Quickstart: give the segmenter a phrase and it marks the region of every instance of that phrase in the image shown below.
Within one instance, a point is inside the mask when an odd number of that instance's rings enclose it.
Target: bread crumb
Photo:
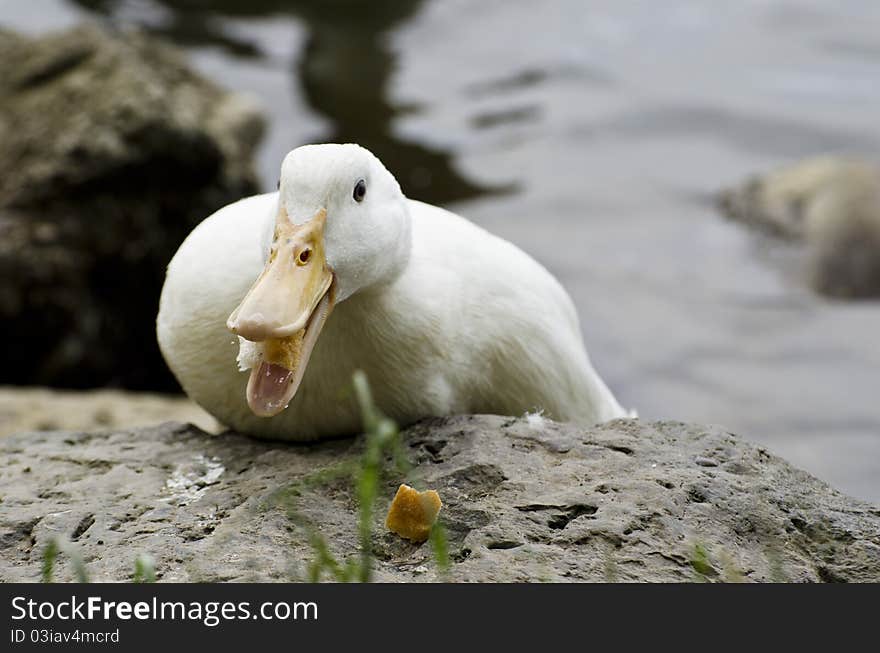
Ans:
[[[404,484],[401,484],[391,504],[386,519],[386,527],[402,537],[415,542],[423,542],[427,540],[441,508],[442,503],[437,492],[433,490],[428,490],[420,492]]]
[[[260,343],[249,341],[239,336],[239,352],[237,357],[238,369],[243,372],[258,366],[263,355],[263,345]]]

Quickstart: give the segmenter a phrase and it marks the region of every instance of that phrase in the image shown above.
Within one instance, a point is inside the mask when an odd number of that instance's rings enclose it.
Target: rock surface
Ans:
[[[6,338],[17,346],[4,348],[0,364],[0,383],[89,387],[112,384],[135,389],[174,389],[176,384],[164,365],[155,342],[154,323],[165,266],[186,234],[200,221],[221,206],[258,190],[250,158],[261,136],[264,120],[247,99],[223,91],[190,70],[176,51],[139,33],[108,33],[92,26],[30,39],[0,30],[0,233],[0,314]]]
[[[623,419],[587,430],[545,421],[484,416],[466,416],[422,422],[404,432],[404,448],[414,468],[402,478],[387,474],[382,484],[372,540],[376,556],[375,581],[880,581],[880,508],[851,499],[767,452],[720,429],[672,422],[645,423]],[[187,424],[167,423],[154,427],[99,434],[55,432],[21,434],[1,440],[0,471],[0,579],[38,581],[43,549],[52,538],[65,537],[82,556],[92,580],[130,581],[137,554],[152,554],[160,581],[301,580],[315,556],[310,536],[316,529],[340,560],[357,554],[357,502],[348,473],[362,452],[362,438],[306,446],[257,441],[233,434],[210,436]],[[448,535],[452,565],[446,576],[437,570],[428,545],[415,546],[386,531],[381,521],[399,482],[437,490],[445,503],[440,516]],[[55,579],[71,579],[72,564],[61,556]]]
[[[749,179],[739,187],[725,191],[719,197],[719,207],[729,217],[776,236],[807,244],[803,268],[807,282],[819,293],[838,298],[859,298],[880,297],[880,167],[868,162],[838,157],[824,156],[807,159],[791,166]]]

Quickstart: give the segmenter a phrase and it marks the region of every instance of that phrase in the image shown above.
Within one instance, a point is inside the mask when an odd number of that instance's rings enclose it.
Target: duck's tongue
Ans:
[[[280,365],[263,360],[258,367],[252,370],[248,385],[248,402],[253,412],[259,415],[275,415],[286,407],[293,393],[290,392],[293,381],[294,372]]]

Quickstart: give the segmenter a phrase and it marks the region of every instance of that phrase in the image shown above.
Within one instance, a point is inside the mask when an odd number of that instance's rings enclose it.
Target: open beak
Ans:
[[[300,225],[292,224],[282,206],[278,214],[269,258],[262,272],[241,303],[232,313],[227,321],[227,328],[233,333],[251,341],[263,343],[263,354],[259,364],[252,367],[247,387],[247,403],[255,415],[265,417],[276,415],[285,409],[296,393],[319,335],[334,305],[335,286],[333,273],[326,261],[324,243],[325,210],[321,209],[309,220]]]

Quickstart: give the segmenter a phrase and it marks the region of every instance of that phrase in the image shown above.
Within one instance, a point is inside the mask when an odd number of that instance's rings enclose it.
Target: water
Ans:
[[[227,2],[7,0],[0,4],[0,23],[32,33],[88,19],[143,25],[184,45],[198,68],[228,87],[253,93],[266,108],[272,123],[257,163],[265,189],[274,188],[283,153],[302,142],[357,141],[372,149],[398,177],[409,196],[448,206],[525,248],[557,275],[574,295],[592,360],[622,401],[645,417],[717,423],[756,441],[850,494],[880,502],[880,303],[835,303],[812,295],[799,281],[793,252],[722,220],[712,208],[711,193],[748,175],[819,152],[853,152],[877,157],[880,107],[880,5],[872,0],[720,3],[675,0],[662,3],[564,0],[539,4],[531,0],[406,0],[370,4],[339,0]]]

